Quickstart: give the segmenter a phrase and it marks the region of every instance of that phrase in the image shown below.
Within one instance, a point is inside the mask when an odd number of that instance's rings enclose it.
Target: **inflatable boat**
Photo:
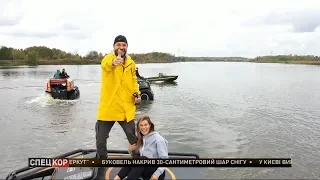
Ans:
[[[80,91],[78,87],[74,85],[74,81],[70,78],[66,78],[56,79],[53,78],[49,80],[46,85],[46,89],[45,92],[49,94],[55,99],[64,99],[71,100],[78,99],[80,96]]]
[[[6,180],[64,180],[71,179],[96,180],[100,179],[107,180],[113,180],[116,175],[120,169],[120,167],[83,167],[61,168],[55,168],[51,167],[45,168],[41,168],[25,167],[26,168],[19,169],[12,172],[6,177]],[[187,167],[167,167],[165,171],[165,179],[175,180],[178,179],[202,179],[199,168]],[[83,149],[78,149],[52,158],[96,158],[96,149],[81,150]],[[108,157],[130,157],[128,151],[120,150],[108,150]],[[192,158],[199,159],[199,155],[191,153],[169,153],[169,158],[175,157],[176,158]]]

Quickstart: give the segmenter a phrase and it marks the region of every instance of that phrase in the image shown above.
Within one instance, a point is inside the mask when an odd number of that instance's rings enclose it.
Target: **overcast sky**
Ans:
[[[84,56],[90,49],[105,53],[110,52],[115,37],[119,34],[126,35],[129,45],[129,53],[142,53],[154,51],[166,52],[181,56],[232,56],[253,57],[261,55],[292,54],[309,54],[320,55],[320,0],[219,0],[123,0],[119,1],[97,0],[0,0],[0,45],[22,48],[35,45],[43,45],[62,49],[71,52],[77,52]]]

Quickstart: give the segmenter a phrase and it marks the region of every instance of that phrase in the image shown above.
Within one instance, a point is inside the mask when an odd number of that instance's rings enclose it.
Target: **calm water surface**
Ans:
[[[293,168],[204,168],[202,172],[206,178],[233,179],[299,179],[303,178],[314,179],[320,178],[320,68],[316,66],[276,64],[270,64],[209,62],[205,63],[139,64],[141,74],[146,77],[155,76],[160,72],[180,75],[176,84],[153,84],[152,88],[155,94],[155,101],[151,103],[144,103],[138,107],[138,116],[145,114],[150,115],[155,123],[156,127],[170,142],[169,151],[192,152],[198,153],[202,157],[288,157],[293,159]],[[94,125],[96,121],[96,113],[100,90],[100,67],[96,65],[87,66],[41,66],[33,68],[0,69],[0,128],[0,150],[3,154],[1,160],[0,176],[4,177],[13,170],[27,165],[27,158],[33,156],[54,156],[78,148],[95,148]],[[80,99],[72,101],[54,100],[44,94],[45,85],[48,78],[52,77],[56,70],[65,67],[80,89],[81,93]],[[112,149],[126,149],[128,144],[120,125],[116,124],[111,132],[108,147]]]

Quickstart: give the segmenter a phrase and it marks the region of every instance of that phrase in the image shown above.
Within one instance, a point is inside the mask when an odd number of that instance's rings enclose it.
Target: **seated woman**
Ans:
[[[129,151],[131,155],[135,154],[139,154],[139,158],[168,158],[168,141],[157,132],[156,132],[154,128],[154,124],[153,124],[148,116],[142,116],[137,123],[137,138],[138,136],[137,144],[129,145]],[[113,180],[120,180],[127,177],[127,180],[136,180],[141,177],[145,180],[163,180],[165,176],[165,167],[136,167],[124,167],[120,170],[118,174]]]

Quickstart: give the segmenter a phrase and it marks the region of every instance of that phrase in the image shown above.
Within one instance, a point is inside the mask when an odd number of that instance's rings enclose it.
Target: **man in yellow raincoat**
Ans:
[[[95,125],[97,156],[100,158],[107,158],[107,140],[110,132],[115,122],[119,123],[124,131],[129,142],[132,146],[136,143],[137,139],[135,132],[135,124],[133,120],[135,119],[136,108],[135,104],[140,103],[141,99],[136,74],[136,64],[128,54],[127,56],[127,50],[128,44],[127,40],[124,36],[120,35],[114,39],[114,50],[103,58],[101,62],[101,67],[102,71],[101,78],[101,87],[100,102],[98,110],[96,126]]]

